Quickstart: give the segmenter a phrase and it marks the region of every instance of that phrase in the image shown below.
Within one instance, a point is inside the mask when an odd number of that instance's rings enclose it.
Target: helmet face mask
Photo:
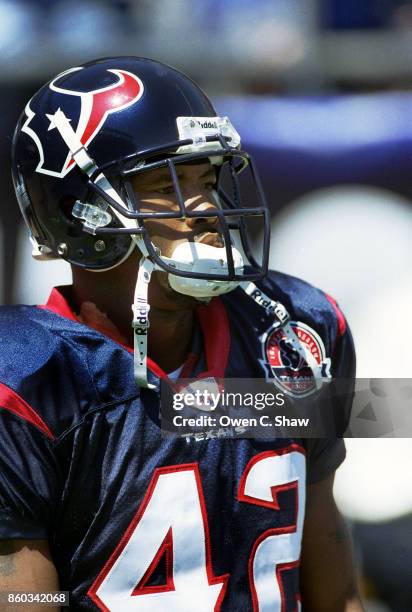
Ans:
[[[254,280],[264,275],[267,269],[269,236],[269,220],[262,190],[250,157],[239,148],[240,138],[227,118],[217,117],[212,105],[201,89],[186,76],[167,66],[147,59],[122,57],[96,61],[64,72],[42,88],[30,101],[16,129],[13,145],[13,177],[20,206],[36,247],[42,258],[62,257],[72,264],[93,270],[105,270],[120,264],[131,252],[134,240],[144,256],[149,256],[157,267],[175,275],[213,280]],[[219,273],[185,271],[163,257],[153,244],[145,224],[149,218],[165,219],[197,217],[217,218],[225,246],[227,266]],[[221,176],[223,167],[229,168],[232,179],[231,194],[217,184],[221,207],[205,212],[187,210],[177,174],[179,164],[206,161],[213,163]],[[151,213],[142,211],[132,185],[132,176],[158,168],[167,168],[170,173],[179,210]],[[83,163],[79,164],[59,130],[58,112],[62,115],[85,152]],[[263,254],[259,266],[253,259],[251,244],[256,237],[249,237],[246,227],[252,217],[261,224],[259,232],[263,239]],[[256,185],[256,203],[248,207],[242,204],[239,177],[250,172]],[[234,231],[244,252],[247,269],[236,272],[232,254]]]
[[[262,199],[261,205],[238,207],[241,200],[238,172],[249,173],[254,180],[252,163],[246,153],[230,149],[222,155],[222,150],[213,150],[214,155],[205,157],[204,153],[169,157],[147,163],[131,170],[126,169],[121,174],[121,185],[120,189],[123,205],[109,197],[97,186],[92,187],[100,201],[104,200],[121,214],[136,222],[136,227],[121,229],[122,233],[140,236],[151,259],[163,270],[176,275],[213,280],[254,280],[265,273],[267,262],[262,254],[262,263],[256,263],[252,254],[252,244],[257,236],[251,236],[248,227],[248,221],[253,219],[260,235],[263,239],[263,254],[269,238],[268,212]],[[187,218],[196,219],[207,219],[215,221],[226,250],[227,270],[212,274],[204,272],[185,272],[169,262],[167,257],[163,257],[152,241],[146,223],[153,219],[160,220],[182,220]],[[215,206],[204,210],[192,210],[186,205],[183,190],[178,175],[180,164],[209,162],[218,159],[222,165],[217,166],[217,175],[216,194],[214,198]],[[174,206],[170,206],[167,210],[153,212],[147,210],[142,206],[134,186],[139,176],[158,169],[167,169],[173,189]],[[250,271],[235,271],[233,259],[231,253],[237,233],[236,242],[249,266]],[[221,186],[219,177],[226,166],[230,167],[230,174],[234,176],[231,195]],[[90,233],[101,236],[110,235],[119,231],[110,227],[87,228]]]

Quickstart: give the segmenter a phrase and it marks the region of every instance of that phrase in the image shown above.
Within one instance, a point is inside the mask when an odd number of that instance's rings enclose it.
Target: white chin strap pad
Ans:
[[[217,275],[223,275],[228,274],[226,247],[219,248],[199,242],[198,243],[185,241],[176,247],[167,263],[175,267],[179,270],[195,273],[205,273]],[[177,292],[199,298],[211,297],[231,291],[237,287],[240,281],[213,280],[199,279],[179,276],[169,273],[168,278],[170,286]],[[241,253],[232,245],[232,250],[235,273],[239,275],[243,273],[244,262]]]

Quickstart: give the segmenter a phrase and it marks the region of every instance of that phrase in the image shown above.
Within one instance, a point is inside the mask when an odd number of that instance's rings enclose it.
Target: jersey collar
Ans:
[[[197,374],[195,378],[224,378],[230,350],[230,335],[229,324],[226,309],[221,298],[215,297],[206,305],[199,305],[196,310],[196,315],[202,331],[205,359],[207,366],[206,370]],[[38,307],[52,312],[53,313],[81,324],[63,294],[64,288],[57,287],[52,289],[46,304]],[[189,378],[200,356],[194,352],[190,352],[180,375],[181,378]],[[167,374],[152,359],[148,358],[148,367],[158,378],[168,379]],[[133,354],[133,348],[123,344],[114,336],[109,334],[105,334]]]

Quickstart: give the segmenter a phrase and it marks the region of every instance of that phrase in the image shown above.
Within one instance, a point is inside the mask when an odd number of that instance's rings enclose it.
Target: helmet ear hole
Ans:
[[[76,200],[76,198],[69,196],[64,196],[60,201],[59,209],[62,215],[66,221],[71,222],[75,222],[75,219],[72,214],[73,207]]]
[[[73,207],[76,199],[70,196],[66,196],[61,199],[58,209],[58,214],[65,227],[65,231],[68,237],[75,238],[79,238],[84,236],[83,226],[82,222],[74,217],[72,213]]]

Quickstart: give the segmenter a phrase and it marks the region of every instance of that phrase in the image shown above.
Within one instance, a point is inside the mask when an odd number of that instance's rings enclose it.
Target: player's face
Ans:
[[[194,218],[189,217],[181,219],[156,219],[144,221],[152,241],[160,250],[162,255],[170,257],[178,244],[185,241],[200,242],[217,247],[224,246],[219,227],[218,219],[214,217],[200,217]],[[216,180],[216,170],[209,162],[186,164],[177,164],[176,169],[186,209],[191,212],[200,212],[213,210],[217,208],[217,203],[215,194]],[[165,167],[136,175],[133,179],[133,186],[139,200],[142,212],[153,212],[178,211],[179,207],[177,198],[169,170]]]

